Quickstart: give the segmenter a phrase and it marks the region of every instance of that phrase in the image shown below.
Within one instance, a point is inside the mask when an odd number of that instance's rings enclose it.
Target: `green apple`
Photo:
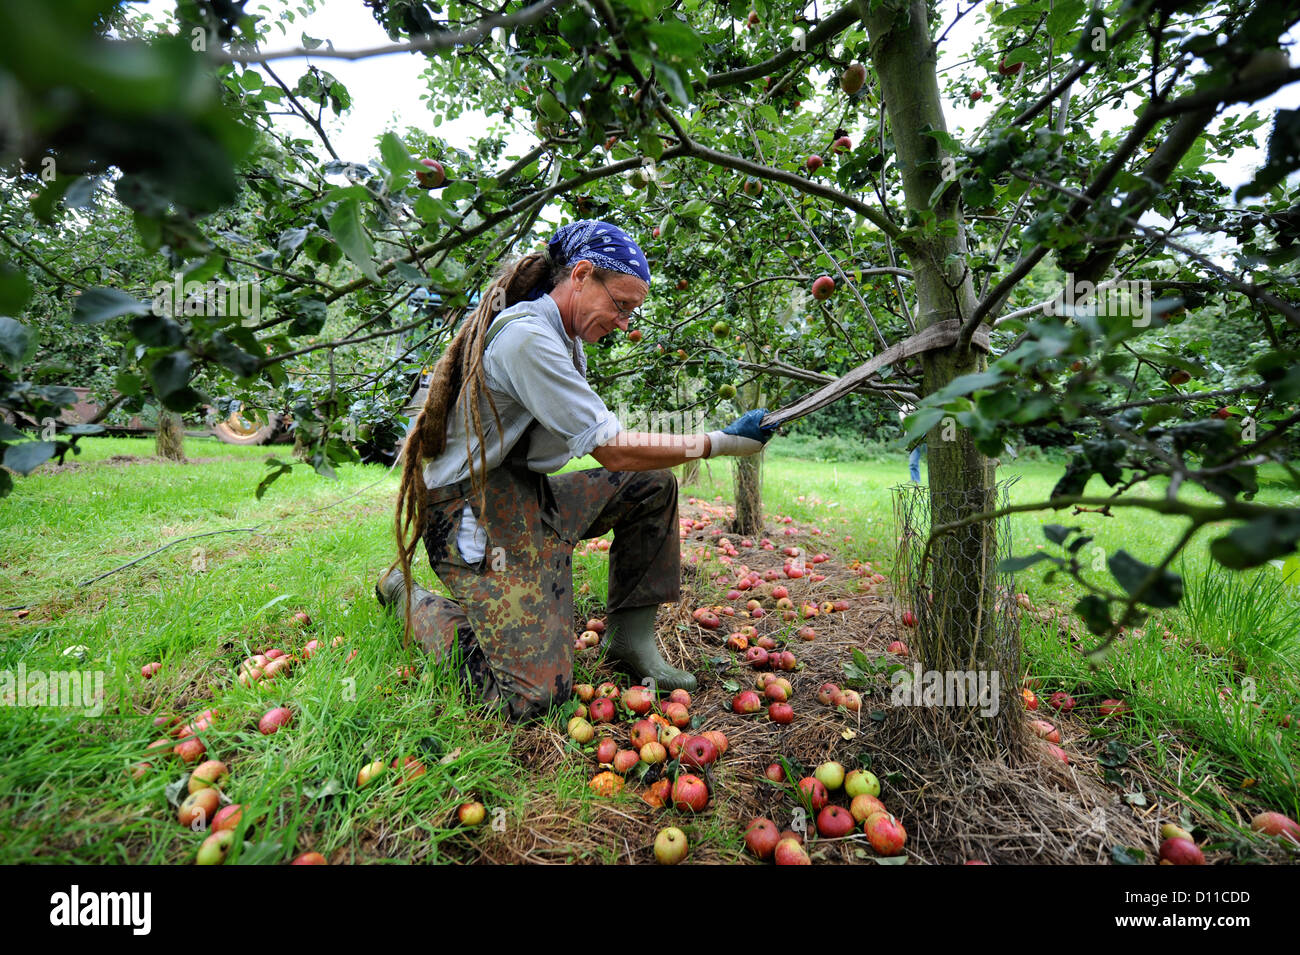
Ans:
[[[657,836],[654,843],[654,852],[659,864],[674,865],[682,861],[688,855],[688,843],[685,833],[677,827],[668,827],[661,831]]]
[[[828,761],[819,765],[813,775],[824,785],[829,792],[839,789],[845,782],[845,771],[843,765],[834,761]]]
[[[870,772],[862,770],[854,770],[845,778],[844,787],[846,794],[851,798],[858,795],[865,794],[878,797],[881,790],[878,778]]]
[[[224,863],[227,854],[234,843],[235,833],[231,830],[225,829],[214,832],[205,839],[198,850],[195,861],[195,865],[220,865]]]

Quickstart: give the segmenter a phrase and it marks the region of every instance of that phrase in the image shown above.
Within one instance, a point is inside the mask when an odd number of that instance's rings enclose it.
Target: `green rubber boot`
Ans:
[[[666,690],[678,689],[695,690],[698,683],[692,674],[672,667],[665,662],[658,649],[654,632],[654,622],[657,606],[619,609],[609,613],[607,623],[609,634],[607,645],[610,660],[624,665],[638,681],[648,677],[654,680],[658,688]]]

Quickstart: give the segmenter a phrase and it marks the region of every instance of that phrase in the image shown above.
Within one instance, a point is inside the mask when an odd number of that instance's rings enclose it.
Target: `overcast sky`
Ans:
[[[426,87],[421,75],[426,61],[424,56],[403,53],[354,61],[316,58],[315,65],[337,76],[348,88],[354,106],[339,119],[327,114],[325,124],[333,144],[343,160],[368,161],[377,155],[376,139],[385,131],[430,124],[430,114],[420,98]],[[336,49],[363,49],[391,43],[361,0],[338,2],[331,1],[309,16],[288,25],[285,35],[273,28],[266,50],[290,49],[299,46],[303,34],[332,42]],[[1249,180],[1263,158],[1269,123],[1256,130],[1256,148],[1239,150],[1206,167],[1232,189]],[[940,70],[965,60],[975,37],[985,28],[982,7],[957,21],[940,50]],[[986,121],[996,105],[983,100],[972,105],[946,106],[948,122],[955,132],[969,136]],[[487,127],[486,116],[466,113],[454,121],[443,123],[435,132],[451,144],[464,148]],[[1276,107],[1296,108],[1300,98],[1293,86],[1252,107],[1267,116]],[[307,59],[275,60],[275,70],[291,87],[306,68]],[[507,156],[520,154],[536,143],[531,130],[508,136]],[[273,17],[283,9],[278,3],[249,4],[247,10]],[[951,22],[958,7],[954,0],[944,0],[945,27]],[[167,16],[167,4],[152,0],[147,5],[158,18]],[[304,123],[283,118],[299,135],[314,136]],[[1130,119],[1132,114],[1113,113],[1116,129]],[[1247,113],[1248,109],[1239,106],[1228,113]]]

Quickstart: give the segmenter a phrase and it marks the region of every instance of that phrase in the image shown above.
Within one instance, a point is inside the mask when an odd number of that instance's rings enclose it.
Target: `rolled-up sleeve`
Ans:
[[[489,386],[508,395],[526,409],[545,428],[565,441],[572,457],[580,457],[613,439],[622,429],[618,420],[580,374],[572,358],[546,329],[530,321],[513,321],[499,332],[484,357]]]

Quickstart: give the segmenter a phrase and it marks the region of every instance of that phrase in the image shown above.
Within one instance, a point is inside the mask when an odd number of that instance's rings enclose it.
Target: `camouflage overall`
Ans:
[[[456,599],[430,595],[413,600],[412,629],[427,651],[438,659],[446,659],[457,645],[467,678],[485,701],[497,700],[510,720],[539,717],[553,704],[571,697],[574,648],[572,553],[577,541],[615,532],[609,555],[608,610],[641,607],[679,600],[680,570],[676,479],[671,471],[612,471],[601,468],[551,475],[535,473],[526,467],[528,440],[535,421],[500,466],[487,473],[485,508],[467,480],[429,490],[423,538],[432,568]],[[461,558],[456,540],[467,501],[487,539],[484,558],[474,565]]]

